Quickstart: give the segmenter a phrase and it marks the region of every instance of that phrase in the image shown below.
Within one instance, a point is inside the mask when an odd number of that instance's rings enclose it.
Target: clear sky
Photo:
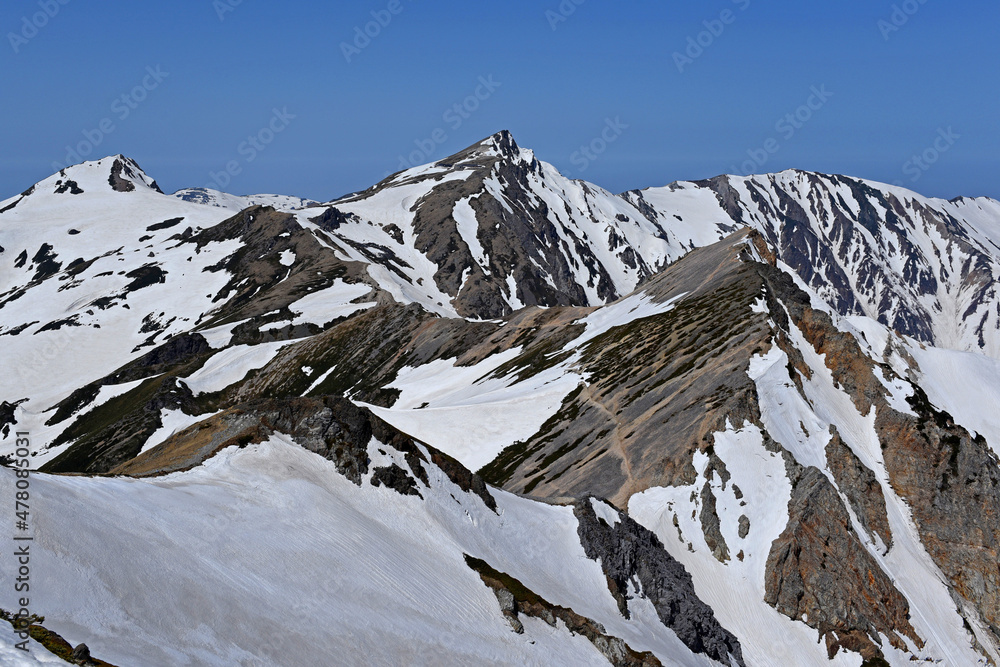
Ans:
[[[274,192],[325,200],[369,186],[407,163],[435,161],[503,128],[566,174],[618,191],[735,172],[769,173],[791,167],[898,182],[930,196],[1000,195],[1000,48],[997,40],[1000,6],[995,0],[838,0],[711,0],[706,2],[575,0],[436,0],[375,0],[326,2],[245,0],[176,0],[169,2],[97,2],[93,0],[4,0],[0,8],[2,96],[0,110],[0,199],[14,195],[76,156],[91,159],[120,152],[132,157],[168,191],[216,182],[235,194]]]

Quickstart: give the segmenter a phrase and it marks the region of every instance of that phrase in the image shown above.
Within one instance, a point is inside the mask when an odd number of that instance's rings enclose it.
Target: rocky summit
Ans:
[[[30,635],[66,663],[120,665],[316,665],[321,664],[774,666],[997,665],[1000,655],[1000,201],[987,198],[943,200],[863,179],[799,171],[714,178],[616,194],[562,174],[502,131],[444,160],[399,172],[361,192],[324,202],[279,195],[238,196],[198,187],[167,195],[132,159],[119,155],[71,166],[0,203],[0,485],[8,499],[30,487]],[[20,594],[8,585],[0,593],[0,656],[17,642]],[[2,558],[2,580],[17,581],[18,561]]]

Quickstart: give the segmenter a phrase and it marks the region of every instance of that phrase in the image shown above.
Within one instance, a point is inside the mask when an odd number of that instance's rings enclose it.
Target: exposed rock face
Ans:
[[[888,409],[881,410],[876,422],[893,488],[910,506],[923,543],[938,566],[961,597],[973,604],[994,635],[994,641],[1000,644],[1000,463],[981,435],[974,438],[963,428],[955,425],[950,415],[933,408],[922,391],[916,387],[910,402],[918,418]]]
[[[700,516],[703,532],[708,546],[711,550],[714,557],[721,562],[725,562],[730,559],[728,547],[721,531],[720,522],[716,507],[716,499],[709,482],[705,482],[701,492],[702,510]]]
[[[132,176],[131,168],[126,165],[122,160],[116,159],[112,166],[109,178],[109,183],[114,190],[118,192],[131,192],[135,190],[135,185],[129,180],[122,177],[123,172]]]
[[[892,544],[892,535],[888,520],[884,495],[874,472],[867,468],[841,439],[835,428],[826,450],[827,462],[841,492],[846,495],[859,520],[874,542],[876,534],[888,551]]]
[[[41,245],[31,260],[32,265],[35,269],[35,273],[32,278],[32,282],[40,282],[57,273],[62,269],[62,262],[55,261],[58,255],[53,251],[53,247],[47,243]]]
[[[783,533],[773,544],[768,558],[766,574],[766,601],[782,613],[816,628],[825,639],[831,658],[841,648],[861,653],[866,658],[881,657],[879,633],[886,635],[895,647],[905,650],[904,636],[911,638],[918,646],[924,644],[910,624],[908,602],[871,556],[853,531],[849,517],[834,488],[822,472],[812,467],[802,470],[794,484],[789,506],[789,521]]]
[[[403,495],[413,495],[422,498],[415,481],[402,467],[395,463],[390,466],[380,467],[374,469],[371,482],[373,486],[385,486],[393,489]]]
[[[17,424],[15,413],[16,404],[12,404],[5,401],[0,403],[0,431],[4,438],[8,437],[10,432],[10,426]]]
[[[738,534],[741,539],[745,539],[749,535],[750,529],[751,524],[749,518],[745,515],[741,515],[739,518],[739,529]]]
[[[89,648],[86,644],[81,643],[73,649],[71,659],[77,664],[83,665],[94,664],[92,660]]]
[[[663,624],[672,629],[686,646],[696,653],[702,653],[724,664],[730,664],[731,655],[735,664],[744,665],[739,641],[718,623],[710,607],[697,597],[690,574],[668,553],[655,535],[631,519],[627,514],[613,510],[620,519],[612,526],[598,517],[592,503],[601,501],[589,496],[573,505],[578,522],[578,534],[588,559],[599,560],[609,582],[609,588],[617,600],[623,614],[628,615],[627,593],[630,582],[638,582],[642,595],[652,602]]]
[[[357,407],[345,399],[337,397],[328,397],[323,399],[297,399],[278,401],[261,400],[244,405],[241,409],[257,418],[260,422],[261,438],[269,431],[289,434],[296,443],[329,459],[336,465],[338,471],[357,485],[361,485],[362,477],[369,469],[368,447],[373,435],[373,422],[376,418],[366,410]]]
[[[781,293],[795,324],[818,353],[823,354],[835,381],[847,392],[863,415],[874,407],[876,414],[875,426],[892,488],[910,507],[923,544],[947,579],[953,592],[969,603],[991,630],[997,643],[1000,639],[1000,493],[1000,462],[982,437],[973,438],[965,429],[955,425],[949,414],[935,410],[919,387],[912,384],[909,402],[917,417],[894,410],[886,398],[886,391],[874,373],[875,364],[864,354],[854,337],[837,330],[829,316],[808,306],[807,296],[781,278],[770,283]],[[881,535],[880,502],[869,493],[862,493],[871,479],[861,470],[855,490],[844,489],[855,508],[866,527]],[[841,462],[841,474],[850,479],[852,463],[837,455]],[[896,377],[890,367],[882,365],[880,370],[887,379]],[[959,611],[964,616],[971,611],[959,604]]]
[[[66,182],[60,181],[57,182],[55,192],[57,194],[64,194],[68,192],[75,195],[84,193],[77,182],[67,178]]]
[[[156,181],[149,179],[138,164],[130,158],[119,155],[114,158],[110,171],[108,181],[113,190],[120,192],[134,192],[137,183],[158,193],[163,194]]]
[[[517,286],[517,294],[512,295],[527,305],[564,306],[589,304],[584,288],[573,280],[573,269],[561,247],[563,241],[549,216],[549,208],[529,191],[528,179],[541,173],[541,165],[535,160],[522,159],[510,133],[503,133],[442,161],[473,170],[473,175],[462,181],[447,181],[436,187],[415,206],[414,230],[418,249],[439,266],[434,280],[444,293],[456,296],[455,305],[460,315],[491,318],[509,314],[511,309],[507,299],[507,274],[512,275]],[[478,222],[476,239],[490,257],[485,268],[476,261],[468,244],[459,233],[454,213],[457,204],[467,198]],[[588,246],[578,243],[576,248],[584,257],[602,298],[607,301],[617,296],[612,281]],[[505,184],[504,205],[490,196],[481,196],[486,179],[493,177]],[[466,269],[471,270],[468,280],[462,281]],[[546,274],[553,282],[544,280]]]
[[[301,374],[300,369],[305,363],[313,368],[328,368],[332,371],[310,392],[314,395],[352,393],[360,400],[379,405],[391,405],[398,393],[383,387],[394,379],[396,371],[412,357],[405,352],[412,348],[414,338],[421,329],[439,326],[446,328],[450,322],[433,318],[415,306],[405,307],[395,304],[384,304],[368,310],[280,354],[272,365],[272,371],[254,379],[238,389],[234,399],[241,402],[260,396],[300,395],[314,384],[313,380]],[[360,368],[366,369],[364,374],[357,373]]]
[[[602,625],[567,608],[552,604],[526,587],[517,579],[492,567],[483,560],[466,555],[466,563],[478,573],[483,581],[496,595],[502,612],[515,632],[523,634],[523,626],[518,619],[518,613],[539,618],[554,627],[560,620],[570,632],[581,634],[589,640],[614,667],[657,667],[662,664],[651,652],[640,653],[634,650],[620,638],[608,635]]]

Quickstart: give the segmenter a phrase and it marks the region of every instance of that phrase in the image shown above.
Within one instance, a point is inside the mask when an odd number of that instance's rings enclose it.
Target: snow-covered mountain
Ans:
[[[398,284],[397,298],[416,302],[440,314],[485,319],[503,316],[527,306],[602,305],[632,292],[637,285],[692,248],[716,242],[739,227],[720,214],[701,225],[665,225],[648,217],[630,202],[595,185],[565,178],[552,165],[538,160],[530,150],[520,149],[508,132],[503,132],[437,163],[400,172],[364,192],[329,203],[322,219],[329,219],[329,235],[351,258],[371,263],[392,263],[396,268],[385,278]],[[398,254],[400,263],[390,258]]]
[[[1000,202],[987,198],[947,200],[927,198],[902,188],[851,178],[791,170],[778,174],[744,177],[723,176],[697,183],[675,183],[667,187],[627,193],[623,196],[664,223],[667,212],[681,210],[692,198],[708,208],[698,215],[709,220],[723,215],[742,226],[750,226],[763,232],[778,258],[841,314],[865,315],[920,341],[951,349],[980,351],[1000,359],[1000,298],[997,291],[1000,266]]]
[[[927,660],[962,666],[1000,661],[1000,370],[1000,203],[991,199],[932,200],[894,186],[799,171],[681,183],[615,195],[589,183],[567,179],[503,131],[447,159],[393,175],[368,190],[322,204],[276,195],[241,197],[197,189],[165,195],[135,162],[121,155],[68,168],[0,205],[0,350],[8,372],[0,388],[0,454],[13,463],[18,433],[30,433],[33,496],[45,499],[35,518],[34,564],[41,578],[31,606],[49,628],[115,665],[232,664],[344,664],[900,665]],[[0,467],[3,488],[15,488],[15,472]],[[8,590],[0,608],[17,609]],[[5,578],[16,564],[0,560]]]
[[[205,205],[218,207],[237,212],[253,206],[268,206],[281,211],[290,211],[308,207],[319,203],[298,197],[283,195],[271,195],[265,194],[238,196],[207,188],[186,188],[173,193],[173,196],[186,201]]]

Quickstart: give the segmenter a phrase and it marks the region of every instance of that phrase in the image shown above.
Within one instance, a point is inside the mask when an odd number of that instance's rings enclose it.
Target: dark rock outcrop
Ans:
[[[172,218],[159,223],[152,224],[146,228],[147,232],[157,231],[173,227],[181,223],[184,219],[184,217],[175,217],[177,218]]]
[[[385,486],[394,490],[403,495],[414,495],[422,498],[415,481],[402,467],[395,463],[391,464],[393,465],[374,468],[371,480],[372,485],[377,487],[381,486]]]
[[[115,159],[110,170],[109,183],[113,190],[120,192],[131,192],[135,190],[135,186],[133,182],[123,177],[122,174],[129,176],[135,177],[135,173],[127,162],[119,157]]]
[[[580,634],[587,638],[614,667],[657,667],[662,664],[651,652],[640,653],[634,650],[620,638],[608,635],[602,625],[567,608],[552,604],[529,589],[517,579],[492,567],[483,560],[465,555],[467,565],[478,573],[483,581],[496,595],[502,613],[515,632],[523,634],[523,626],[518,618],[518,614],[539,618],[554,628],[560,620],[570,632]]]
[[[71,655],[71,659],[75,664],[82,665],[91,665],[95,664],[92,659],[89,648],[85,643],[81,643],[74,648]]]
[[[716,559],[723,563],[730,560],[729,550],[721,530],[720,520],[716,508],[716,498],[711,488],[710,483],[706,481],[701,492],[701,508],[700,519],[706,543]]]
[[[63,263],[56,261],[57,255],[50,244],[44,243],[40,247],[31,260],[36,272],[31,279],[33,283],[42,281],[60,271]]]
[[[10,426],[16,425],[15,410],[18,404],[4,401],[0,403],[0,434],[5,439],[9,436],[10,430]]]
[[[64,194],[68,192],[73,195],[82,194],[84,192],[79,186],[77,182],[67,178],[65,181],[60,180],[56,184],[55,194]]]
[[[628,617],[627,593],[630,582],[638,581],[642,595],[652,603],[662,623],[673,631],[683,643],[695,653],[701,653],[724,664],[730,664],[730,655],[736,664],[744,665],[740,644],[736,637],[720,625],[711,608],[697,596],[690,574],[665,549],[655,534],[638,524],[625,513],[616,511],[620,520],[612,526],[597,517],[592,502],[605,502],[589,496],[574,504],[574,513],[578,520],[578,534],[587,557],[599,561],[608,579],[610,592],[616,597],[622,614]]]

